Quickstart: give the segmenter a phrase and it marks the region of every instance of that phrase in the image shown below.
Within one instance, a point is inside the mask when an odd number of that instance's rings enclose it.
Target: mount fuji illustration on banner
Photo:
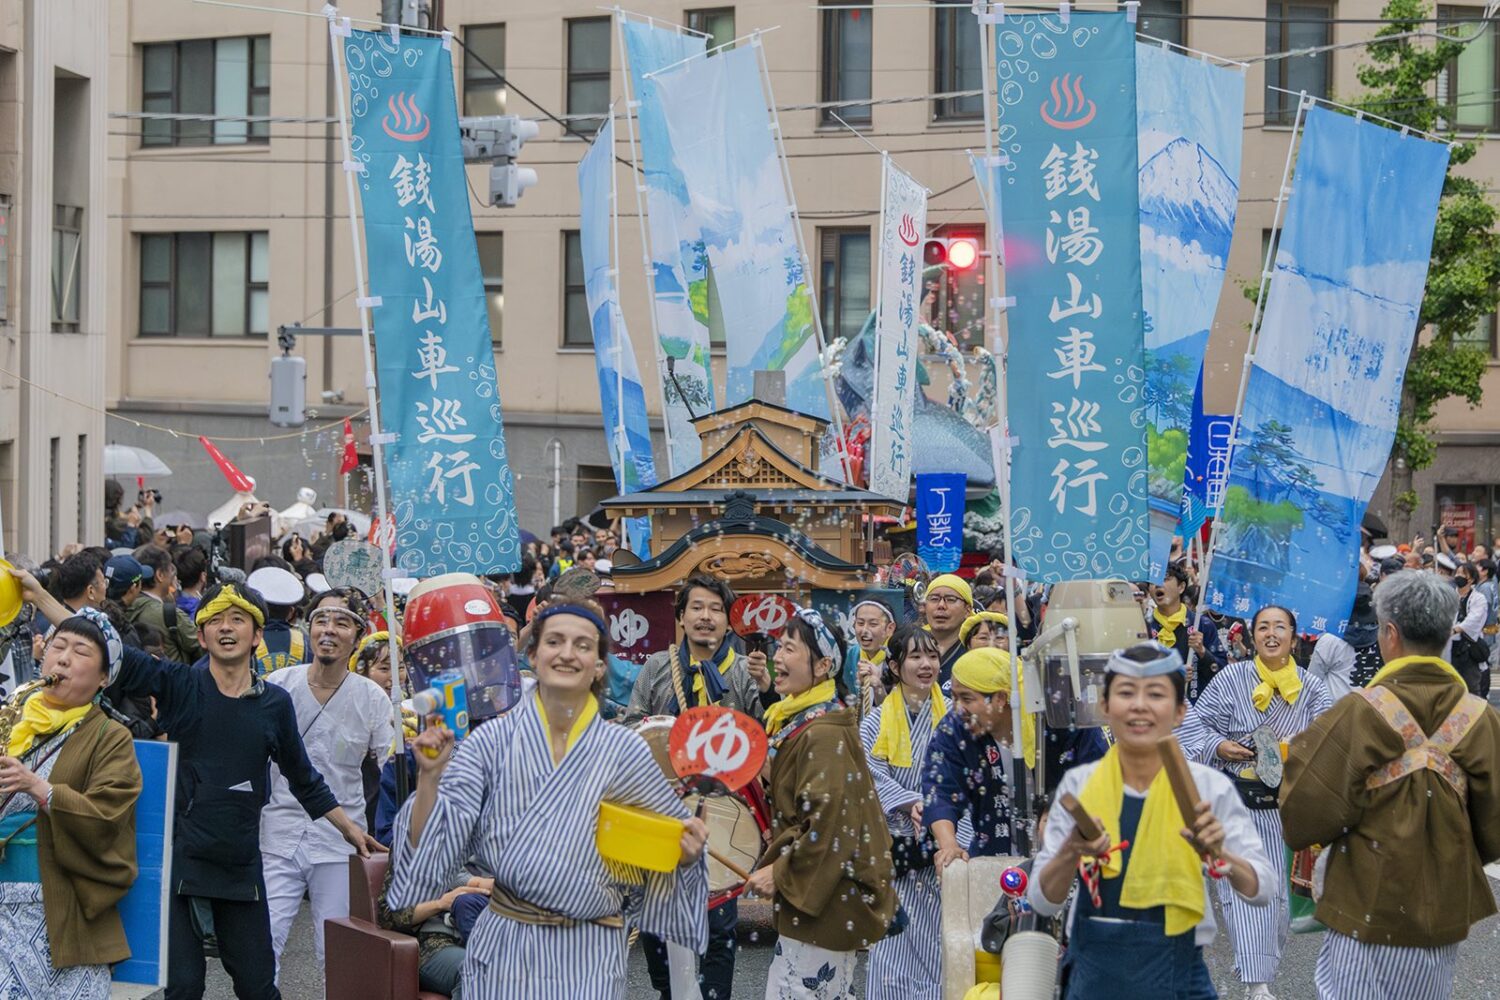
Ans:
[[[1148,451],[1150,527],[1149,580],[1161,582],[1181,513],[1194,395],[1224,278],[1236,217],[1245,75],[1241,69],[1218,66],[1150,44],[1136,43],[1141,263],[1145,320],[1145,411]]]

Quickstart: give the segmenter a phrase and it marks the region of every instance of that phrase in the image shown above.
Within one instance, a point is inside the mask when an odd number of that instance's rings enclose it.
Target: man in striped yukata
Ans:
[[[1280,794],[1286,842],[1294,849],[1325,845],[1314,876],[1318,920],[1328,927],[1314,972],[1319,1000],[1444,1000],[1452,993],[1458,946],[1473,924],[1497,911],[1483,866],[1500,858],[1500,714],[1468,690],[1455,669],[1440,658],[1458,613],[1458,598],[1450,583],[1434,574],[1405,570],[1382,580],[1374,594],[1379,644],[1386,663],[1366,687],[1347,695],[1292,742]]]

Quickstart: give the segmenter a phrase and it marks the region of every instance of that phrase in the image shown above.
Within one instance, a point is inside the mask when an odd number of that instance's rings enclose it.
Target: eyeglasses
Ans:
[[[957,595],[928,595],[925,599],[927,603],[937,604],[942,606],[951,605],[961,605],[965,603],[961,597]]]

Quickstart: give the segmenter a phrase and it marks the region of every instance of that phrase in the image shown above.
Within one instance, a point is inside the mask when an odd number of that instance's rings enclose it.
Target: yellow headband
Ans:
[[[1008,619],[1005,614],[998,612],[985,611],[973,614],[966,618],[960,628],[959,634],[961,643],[967,645],[969,637],[981,622],[997,624],[1003,627],[1008,626]]]
[[[195,624],[201,628],[216,616],[232,607],[236,607],[244,611],[255,621],[257,628],[264,628],[264,613],[246,598],[232,585],[225,585],[212,601],[203,604],[197,609],[194,620]]]
[[[942,574],[930,580],[925,594],[931,594],[936,588],[949,588],[958,594],[966,605],[972,607],[973,603],[972,590],[968,582],[953,574]]]
[[[349,671],[356,671],[359,658],[366,648],[378,642],[391,642],[391,637],[389,631],[377,631],[364,636],[360,641],[350,658],[348,666]],[[395,642],[398,649],[401,647],[400,640],[396,638]]]

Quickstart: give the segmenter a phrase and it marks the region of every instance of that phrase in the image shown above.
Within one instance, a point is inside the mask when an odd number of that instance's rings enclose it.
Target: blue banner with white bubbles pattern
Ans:
[[[1006,294],[1016,301],[1008,309],[1009,432],[1018,440],[1011,452],[1013,560],[1030,578],[1045,582],[1112,577],[1141,580],[1147,573],[1148,529],[1144,351],[1138,176],[1134,26],[1125,13],[1075,11],[1070,14],[1006,14],[995,27],[998,129],[1001,163]]]
[[[512,477],[505,446],[493,348],[459,135],[451,56],[439,37],[354,30],[343,44],[351,94],[352,153],[364,170],[358,177],[373,314],[382,421],[396,440],[383,448],[396,526],[396,565],[406,576],[425,577],[451,572],[502,573],[519,569],[520,553]]]

